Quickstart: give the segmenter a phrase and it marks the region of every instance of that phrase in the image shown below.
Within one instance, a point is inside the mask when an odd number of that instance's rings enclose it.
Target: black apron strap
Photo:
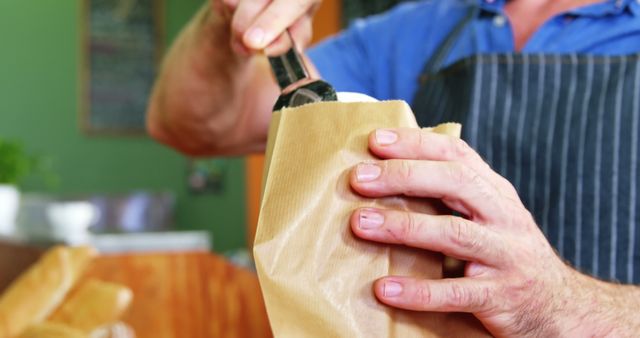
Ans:
[[[450,52],[455,46],[464,30],[472,20],[476,18],[480,10],[477,5],[472,5],[468,10],[465,16],[454,28],[445,39],[443,43],[438,48],[426,64],[421,74],[420,80],[423,84],[429,75],[435,73],[440,70],[447,57],[449,56]]]
[[[434,106],[429,103],[435,98],[440,97],[442,87],[438,85],[434,86],[430,85],[429,80],[431,76],[439,72],[443,65],[446,61],[451,51],[455,46],[465,29],[479,14],[480,8],[474,4],[469,7],[464,17],[460,20],[446,37],[443,42],[436,50],[426,63],[418,79],[419,85],[411,105],[419,123],[423,126],[434,125],[444,121],[443,113],[449,110],[449,102],[445,101],[441,101],[438,105]],[[447,122],[460,122],[458,118],[450,118]],[[422,122],[425,122],[425,116],[431,124],[423,125]]]

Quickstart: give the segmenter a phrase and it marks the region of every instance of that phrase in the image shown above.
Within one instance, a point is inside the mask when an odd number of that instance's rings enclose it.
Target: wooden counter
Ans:
[[[233,266],[223,258],[209,253],[201,252],[188,253],[129,254],[100,256],[93,261],[83,278],[97,278],[126,285],[131,288],[134,294],[134,300],[123,320],[135,330],[137,338],[195,338],[220,337],[239,338],[244,337],[253,338],[272,337],[257,278],[254,273]],[[10,282],[36,260],[43,249],[0,243],[0,291],[6,288]]]
[[[108,256],[101,257],[92,265],[85,278],[94,277],[127,285],[134,291],[134,302],[123,320],[133,327],[138,338],[221,337],[272,337],[256,275],[248,271],[234,267],[222,258],[206,253],[184,253],[182,254],[160,254]]]

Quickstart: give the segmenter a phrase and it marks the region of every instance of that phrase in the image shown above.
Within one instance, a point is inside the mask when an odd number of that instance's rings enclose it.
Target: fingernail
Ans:
[[[359,215],[359,227],[364,230],[370,230],[378,228],[384,223],[384,216],[378,212],[372,209],[361,209]]]
[[[265,37],[265,33],[263,29],[259,28],[252,28],[246,33],[246,37],[248,41],[249,44],[254,48],[261,48]]]
[[[403,286],[400,283],[392,281],[385,281],[383,287],[383,293],[384,297],[393,297],[397,296],[401,294],[403,290]]]
[[[382,129],[378,129],[375,133],[376,142],[380,145],[389,145],[393,144],[398,141],[398,136],[395,132],[388,130]]]
[[[381,168],[377,164],[371,163],[362,163],[357,166],[356,171],[357,180],[360,182],[370,182],[376,180],[380,176],[381,172]]]

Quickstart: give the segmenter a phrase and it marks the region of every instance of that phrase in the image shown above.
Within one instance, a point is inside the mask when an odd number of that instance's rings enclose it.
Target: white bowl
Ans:
[[[51,235],[57,239],[73,240],[80,239],[87,237],[89,233],[89,228],[96,220],[98,216],[97,209],[89,202],[82,202],[54,202],[47,207],[46,213],[50,225]]]

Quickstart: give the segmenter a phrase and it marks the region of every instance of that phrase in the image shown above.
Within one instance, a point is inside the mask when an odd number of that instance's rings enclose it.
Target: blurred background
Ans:
[[[219,253],[240,252],[250,246],[257,218],[262,162],[261,157],[214,159],[189,159],[147,137],[144,131],[144,110],[154,76],[164,51],[185,24],[202,4],[203,0],[42,0],[38,1],[2,0],[0,4],[0,39],[2,46],[0,57],[0,234],[7,239],[31,243],[84,242],[89,238],[108,250],[153,250],[159,248],[191,249],[210,248]],[[326,0],[316,20],[316,41],[337,31],[355,18],[385,10],[398,1]]]
[[[97,281],[110,283],[133,293],[133,300],[117,323],[129,328],[140,338],[209,337],[272,337],[257,277],[253,271],[250,253],[258,217],[263,162],[263,157],[258,155],[240,158],[190,159],[147,137],[144,127],[146,105],[161,58],[181,29],[206,1],[199,0],[0,0],[0,232],[0,295],[28,269],[37,268],[39,256],[56,244],[90,244],[102,253],[88,264],[75,288]],[[357,18],[386,10],[399,0],[323,0],[314,24],[315,42],[334,34]],[[46,275],[41,282],[27,287],[42,288],[51,284]],[[23,305],[28,304],[30,295],[25,294]],[[62,271],[59,265],[51,271]]]

